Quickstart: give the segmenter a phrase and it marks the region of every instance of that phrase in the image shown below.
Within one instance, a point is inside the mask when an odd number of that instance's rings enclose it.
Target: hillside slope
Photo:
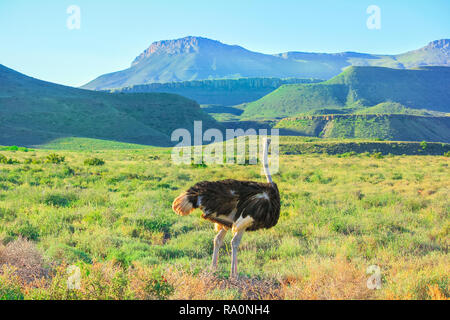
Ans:
[[[425,109],[442,112],[450,112],[450,67],[424,67],[412,70],[404,70],[376,67],[349,67],[339,75],[325,82],[314,84],[302,84],[284,85],[257,101],[248,104],[242,116],[243,119],[288,117],[318,109],[324,108],[339,109],[352,107],[358,109],[370,107],[386,102],[394,102],[408,108],[419,109]]]
[[[0,145],[38,145],[62,137],[74,136],[96,138],[152,145],[171,145],[170,134],[175,128],[186,128],[192,130],[194,120],[203,120],[203,127],[221,127],[218,123],[200,109],[196,102],[177,95],[160,93],[136,94],[115,94],[85,90],[59,85],[35,79],[19,73],[4,66],[0,65]]]
[[[290,52],[271,55],[250,51],[240,46],[224,44],[218,41],[200,37],[187,37],[179,39],[159,41],[153,43],[133,61],[130,67],[124,70],[102,75],[82,87],[87,89],[102,90],[150,83],[214,79],[249,78],[253,77],[304,78],[329,79],[339,74],[346,66],[379,66],[403,69],[424,66],[450,66],[450,39],[437,40],[420,49],[397,55],[378,55],[352,52],[334,53],[322,53]]]
[[[302,135],[313,136],[325,138],[339,138],[378,139],[396,141],[429,141],[450,143],[450,117],[417,116],[409,115],[393,115],[381,114],[379,115],[337,115],[305,116],[283,119],[277,123],[276,128],[288,129]]]

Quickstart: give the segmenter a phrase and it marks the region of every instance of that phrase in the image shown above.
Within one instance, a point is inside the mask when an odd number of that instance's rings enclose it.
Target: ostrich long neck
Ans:
[[[265,140],[264,142],[263,155],[263,166],[265,175],[268,183],[273,183],[271,175],[269,170],[268,153],[269,146],[270,142],[269,140]]]

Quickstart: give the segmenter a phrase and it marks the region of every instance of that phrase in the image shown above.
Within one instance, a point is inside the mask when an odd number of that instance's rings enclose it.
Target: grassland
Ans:
[[[98,150],[80,150],[80,141],[72,140],[53,144],[61,150],[3,148],[0,152],[8,161],[0,164],[0,299],[247,299],[441,299],[450,296],[449,287],[450,260],[448,254],[450,225],[449,214],[449,158],[444,156],[387,156],[349,153],[334,156],[321,154],[281,155],[280,170],[274,177],[281,191],[282,209],[279,224],[272,229],[245,233],[239,254],[239,281],[229,279],[230,249],[230,234],[221,252],[218,272],[209,272],[214,233],[212,224],[201,219],[198,211],[187,217],[176,216],[171,209],[171,202],[181,191],[198,181],[231,178],[261,180],[260,167],[255,165],[211,165],[207,166],[173,165],[170,160],[170,149],[146,147],[108,149],[108,144],[97,142]],[[68,290],[66,267],[73,264],[79,266],[82,274],[81,290]],[[381,268],[382,286],[381,290],[368,290],[366,268],[376,264]],[[282,144],[294,143],[295,138],[286,138]]]

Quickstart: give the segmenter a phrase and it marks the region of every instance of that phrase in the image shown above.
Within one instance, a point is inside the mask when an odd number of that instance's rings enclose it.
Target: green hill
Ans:
[[[24,75],[0,65],[0,145],[18,145],[29,146],[43,144],[55,139],[65,137],[85,137],[160,146],[171,145],[170,136],[171,132],[178,128],[184,128],[192,130],[194,120],[203,120],[203,128],[213,127],[221,129],[221,125],[200,109],[199,105],[193,101],[177,95],[161,93],[115,94],[85,90],[59,85],[35,79]]]
[[[349,115],[335,115],[305,116],[283,119],[277,123],[276,128],[287,129],[297,134],[327,138],[344,138],[375,139],[397,141],[429,141],[450,143],[450,117],[441,117],[392,114],[375,114],[359,115],[351,114]]]
[[[450,67],[427,67],[411,70],[404,70],[376,67],[349,67],[339,75],[325,82],[314,84],[295,84],[282,86],[273,92],[258,100],[247,105],[241,119],[272,118],[280,118],[293,116],[319,109],[334,109],[353,108],[357,110],[375,106],[382,103],[389,102],[397,103],[407,108],[418,109],[425,109],[442,112],[450,112]]]

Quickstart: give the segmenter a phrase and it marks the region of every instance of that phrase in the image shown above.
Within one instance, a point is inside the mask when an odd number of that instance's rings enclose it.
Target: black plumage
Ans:
[[[221,181],[207,181],[199,182],[188,190],[184,194],[192,205],[193,209],[200,208],[203,212],[202,217],[230,229],[240,217],[244,218],[248,216],[253,217],[253,222],[246,230],[251,231],[263,228],[270,228],[276,225],[278,221],[280,213],[280,198],[278,189],[276,183],[261,183],[250,181],[242,181],[229,179]]]

